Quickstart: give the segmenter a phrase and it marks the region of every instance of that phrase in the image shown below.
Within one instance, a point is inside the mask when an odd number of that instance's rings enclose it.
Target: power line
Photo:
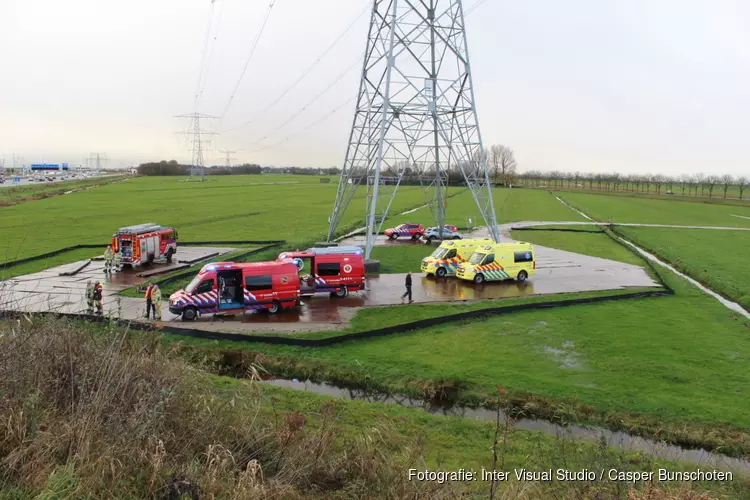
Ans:
[[[280,96],[265,108],[252,119],[245,122],[240,125],[224,130],[224,132],[232,131],[243,127],[255,121],[260,116],[261,116],[276,105],[308,75],[321,61],[343,38],[351,29],[362,16],[367,11],[371,4],[371,0],[368,0],[365,6],[343,32],[339,34],[332,44],[309,66],[295,82],[282,92]]]
[[[203,49],[202,49],[200,62],[198,82],[194,96],[194,108],[197,108],[202,91],[202,85],[204,73],[204,68],[206,60],[206,55],[210,37],[210,33],[213,20],[213,13],[216,0],[211,0],[211,4],[210,6],[208,20],[205,33]]]
[[[262,138],[251,144],[254,145],[269,137],[274,133],[290,123],[307,109],[312,104],[322,97],[326,93],[360,62],[364,59],[364,56],[360,56],[322,92],[306,104],[291,117]],[[347,104],[352,101],[356,97],[351,97],[317,120],[313,122],[296,132],[279,141],[273,143],[250,151],[250,153],[254,153],[275,147],[290,140],[333,115],[337,111]],[[464,14],[465,18],[487,0],[477,0]],[[349,26],[337,39],[337,41],[341,39],[346,32],[351,28],[362,15],[370,4],[369,1],[366,7]],[[338,42],[335,42],[325,51],[327,52]],[[230,129],[226,131],[234,130],[245,125],[245,124]],[[305,75],[293,84],[296,85]],[[268,106],[261,114],[272,107]],[[281,95],[285,95],[291,87]],[[316,63],[322,58],[322,55]]]
[[[326,88],[314,98],[307,103],[293,115],[270,132],[250,145],[253,146],[273,135],[277,131],[281,129],[297,117],[318,100],[330,90],[359,63],[362,61],[363,57],[359,57]]]
[[[276,0],[271,0],[270,2],[260,29],[255,39],[251,49],[248,55],[242,72],[219,119],[219,125],[227,113],[227,112],[232,102],[244,76],[262,35]]]
[[[353,96],[346,101],[330,111],[319,119],[309,124],[302,129],[292,134],[281,140],[269,145],[250,151],[253,153],[265,150],[271,148],[275,147],[289,140],[306,131],[312,127],[320,123],[331,116],[335,113],[340,109],[348,104],[355,99],[356,96]]]

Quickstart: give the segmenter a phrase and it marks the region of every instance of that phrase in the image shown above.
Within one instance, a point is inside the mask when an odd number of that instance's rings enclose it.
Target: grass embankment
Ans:
[[[497,384],[504,386],[515,405],[530,415],[603,425],[615,429],[626,429],[648,436],[658,434],[674,442],[704,446],[735,455],[750,455],[750,392],[748,325],[742,318],[677,277],[668,274],[667,282],[676,289],[676,296],[610,302],[555,309],[520,312],[479,321],[455,323],[397,335],[318,348],[309,348],[191,340],[218,351],[239,350],[263,354],[266,364],[282,374],[358,384],[412,394],[426,388],[457,389],[457,400],[471,404],[481,403],[492,397]]]
[[[127,176],[110,176],[106,177],[62,181],[50,183],[44,183],[12,187],[0,187],[0,207],[5,207],[31,201],[44,199],[65,194],[70,191],[96,187],[120,181],[129,177]]]
[[[188,365],[149,336],[92,325],[22,319],[22,324],[0,323],[3,362],[0,366],[0,389],[4,395],[0,405],[0,486],[3,498],[209,498],[427,498],[486,497],[491,483],[484,481],[438,483],[408,480],[408,469],[473,470],[480,474],[482,467],[510,471],[520,467],[535,471],[560,468],[573,471],[585,468],[649,471],[665,466],[668,470],[695,470],[694,466],[651,459],[642,453],[626,453],[500,425],[497,463],[493,464],[491,447],[497,436],[492,423],[434,416],[415,409],[342,400],[209,375]],[[739,496],[748,485],[746,478],[735,476],[734,481],[690,484],[633,484],[604,480],[590,483],[570,481],[526,482],[509,481],[497,484],[503,497],[538,499],[554,497],[598,498],[626,495],[632,487],[631,498],[703,498],[726,495]]]
[[[750,219],[732,216],[738,215],[750,218],[750,207],[706,204],[641,198],[623,197],[577,193],[558,193],[560,198],[564,200],[596,220],[604,222],[631,223],[663,224],[674,225],[736,227],[750,227]]]
[[[551,191],[554,193],[577,193],[650,199],[673,201],[680,201],[696,203],[743,206],[750,206],[749,189],[744,190],[742,199],[739,198],[739,189],[730,189],[727,193],[727,198],[724,198],[722,189],[717,196],[716,189],[712,197],[708,197],[708,190],[705,190],[702,196],[699,188],[697,197],[691,189],[690,196],[680,188],[672,189],[675,194],[671,195],[664,194],[667,189],[662,189],[658,194],[653,188],[648,192],[641,191],[596,189],[553,186],[540,187],[538,188],[532,186],[531,189],[542,189]]]
[[[729,231],[623,227],[617,227],[616,231],[639,246],[647,250],[703,284],[712,290],[740,304],[746,309],[750,309],[750,262],[747,257],[750,250],[750,231]]]

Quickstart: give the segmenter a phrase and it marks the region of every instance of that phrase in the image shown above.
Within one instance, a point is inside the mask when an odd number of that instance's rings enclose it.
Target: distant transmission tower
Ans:
[[[360,184],[366,183],[367,193],[366,200],[367,241],[365,255],[367,259],[405,170],[409,167],[430,184],[425,187],[426,199],[441,230],[444,224],[448,177],[451,169],[460,171],[494,240],[498,241],[499,237],[485,155],[477,119],[461,0],[374,0],[357,105],[328,234],[330,242]],[[392,185],[392,189],[383,189],[382,185]]]
[[[103,165],[102,162],[106,163],[107,159],[107,153],[102,153],[97,152],[95,153],[90,153],[89,162],[95,166],[95,170],[100,171]]]
[[[205,139],[202,137],[217,135],[215,132],[208,131],[201,129],[201,120],[214,119],[219,118],[217,117],[196,112],[188,114],[175,116],[178,118],[186,118],[190,119],[190,124],[188,129],[179,133],[186,134],[190,139],[191,143],[192,157],[190,173],[190,180],[192,180],[194,171],[198,170],[201,180],[204,181],[204,171],[205,167],[204,158],[204,143],[210,143],[211,139]]]
[[[231,162],[232,160],[236,160],[238,158],[231,157],[231,155],[236,153],[239,151],[229,150],[219,150],[219,152],[224,154],[226,155],[225,160],[225,165],[227,168],[231,168]]]

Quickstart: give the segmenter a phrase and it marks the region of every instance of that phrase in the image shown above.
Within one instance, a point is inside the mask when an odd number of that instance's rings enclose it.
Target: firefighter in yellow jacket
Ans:
[[[105,251],[104,256],[104,274],[111,274],[112,270],[113,252],[110,244]]]
[[[161,320],[161,303],[162,297],[160,289],[158,285],[154,284],[151,291],[151,299],[154,309],[154,316],[155,320]]]

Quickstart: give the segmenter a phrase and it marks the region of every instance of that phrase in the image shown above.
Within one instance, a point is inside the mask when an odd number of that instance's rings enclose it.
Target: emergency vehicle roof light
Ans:
[[[339,247],[313,248],[307,250],[312,253],[317,255],[334,254],[362,254],[363,252],[361,248],[357,246],[343,246]]]

